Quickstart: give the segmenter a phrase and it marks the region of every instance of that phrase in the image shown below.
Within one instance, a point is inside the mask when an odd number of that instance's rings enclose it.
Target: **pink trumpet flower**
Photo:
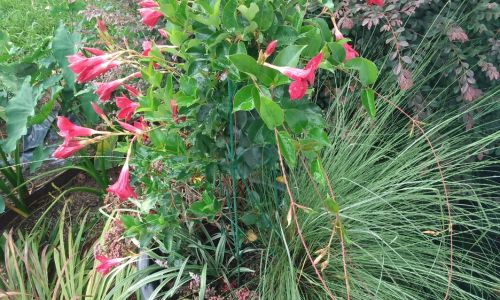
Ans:
[[[120,107],[120,109],[117,114],[117,118],[120,119],[125,119],[123,120],[128,121],[130,120],[132,115],[139,106],[139,104],[130,100],[124,95],[120,96],[122,97],[117,97],[116,100],[116,104],[119,109]]]
[[[140,94],[141,94],[139,90],[138,90],[134,87],[130,85],[125,84],[124,86],[126,90],[130,93],[131,96],[136,97],[140,96]]]
[[[148,28],[152,29],[163,15],[158,9],[159,5],[155,1],[149,0],[144,0],[138,4],[142,7],[138,10],[141,16],[141,20]]]
[[[129,171],[128,158],[127,158],[123,166],[118,179],[115,183],[107,188],[108,193],[112,194],[118,197],[122,201],[129,199],[127,198],[132,198],[137,199],[137,196],[134,191],[130,184],[130,175]]]
[[[92,129],[84,127],[78,126],[73,123],[68,119],[67,118],[62,116],[58,116],[57,119],[57,125],[60,131],[59,130],[59,135],[63,137],[68,137],[70,138],[84,136],[90,136],[98,132]]]
[[[70,157],[73,154],[81,149],[85,146],[85,141],[80,141],[76,140],[72,137],[65,137],[63,144],[62,144],[52,153],[52,157],[58,159],[62,159]]]
[[[96,56],[107,54],[105,52],[99,49],[90,47],[84,47],[83,49],[89,53],[93,55],[97,55]]]
[[[121,63],[115,60],[111,60],[109,55],[106,54],[94,56],[89,58],[84,56],[81,52],[76,53],[76,54],[68,56],[69,67],[74,73],[78,75],[76,79],[76,83],[84,83],[94,79],[100,75],[105,73],[111,69],[119,65]]]
[[[101,263],[96,267],[96,271],[102,274],[103,275],[107,275],[113,267],[114,267],[120,264],[122,259],[118,258],[110,259],[102,255],[99,255],[95,256],[95,259]]]
[[[266,62],[263,65],[277,70],[294,81],[290,84],[289,89],[290,99],[293,100],[302,98],[307,90],[308,86],[314,83],[315,76],[315,72],[318,68],[324,55],[320,52],[309,61],[306,66],[302,69],[295,68],[291,67],[282,67],[273,65]]]
[[[354,58],[359,56],[359,54],[351,45],[346,42],[347,43],[342,44],[342,46],[344,49],[346,53],[346,55],[344,61],[345,62],[350,60]],[[334,30],[334,35],[337,41],[343,39],[344,37],[340,31],[336,28]]]

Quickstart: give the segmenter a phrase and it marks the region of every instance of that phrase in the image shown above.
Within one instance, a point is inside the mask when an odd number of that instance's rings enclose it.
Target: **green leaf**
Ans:
[[[258,26],[261,31],[265,31],[269,29],[272,25],[274,21],[275,17],[274,14],[274,10],[271,4],[266,1],[264,1],[258,4],[260,4],[260,9],[253,21],[255,21],[258,25]]]
[[[240,111],[249,111],[255,108],[253,93],[256,89],[254,85],[247,85],[239,90],[235,95],[234,98],[234,103],[233,112]]]
[[[290,167],[295,167],[297,162],[296,157],[297,156],[294,141],[287,132],[282,131],[278,131],[278,140],[280,147],[281,153],[283,157],[289,166]]]
[[[301,31],[300,38],[296,42],[297,44],[308,45],[304,51],[304,55],[307,57],[311,57],[317,54],[321,48],[322,44],[322,38],[320,29],[313,26],[302,26]]]
[[[238,9],[241,13],[248,21],[252,21],[254,19],[256,15],[259,11],[259,6],[253,2],[252,2],[249,7],[248,7],[244,5],[243,4],[238,7]]]
[[[284,121],[284,113],[280,106],[271,99],[265,96],[261,95],[256,99],[255,94],[253,99],[258,101],[258,111],[263,121],[269,129],[273,129],[278,126],[282,125]]]
[[[357,57],[359,58],[354,58],[346,62],[345,65],[347,68],[352,69],[359,71],[360,80],[364,86],[372,84],[377,80],[378,74],[378,70],[375,64],[371,61],[365,58],[361,58]]]
[[[306,113],[302,110],[298,109],[286,109],[285,114],[285,119],[288,126],[294,133],[299,133],[307,127],[308,123],[308,117]]]
[[[54,58],[55,58],[62,70],[63,77],[67,86],[71,89],[74,89],[75,75],[68,67],[69,64],[67,60],[67,55],[72,55],[76,53],[75,41],[73,36],[66,28],[62,22],[56,30],[54,38],[52,42],[52,50]]]
[[[33,98],[33,90],[31,86],[31,77],[28,76],[24,81],[16,96],[10,100],[6,108],[7,126],[7,138],[2,148],[7,152],[11,152],[15,150],[17,141],[24,135],[27,133],[27,123],[28,117],[34,116],[34,108],[36,104],[36,99]]]
[[[302,51],[308,46],[304,45],[290,45],[285,48],[278,53],[273,62],[273,64],[279,66],[283,66],[296,67],[299,61]]]
[[[245,54],[234,54],[229,56],[230,61],[234,64],[239,71],[244,73],[249,74],[257,78],[267,85],[269,85],[273,82],[275,73],[272,69],[263,67],[263,66],[258,64],[256,60],[250,56]]]
[[[327,44],[330,51],[331,56],[334,65],[338,65],[344,62],[346,56],[346,52],[342,45],[336,42],[331,42]]]
[[[197,88],[197,83],[195,79],[189,76],[184,75],[184,76],[181,77],[179,83],[181,92],[189,96],[195,95]]]
[[[374,90],[370,88],[367,88],[362,91],[361,96],[362,103],[364,107],[367,111],[368,113],[371,117],[375,117],[376,113]]]
[[[220,211],[220,203],[211,195],[206,191],[203,194],[201,199],[191,204],[189,210],[194,214],[200,217],[205,217],[210,220],[214,218],[216,214]]]
[[[321,166],[319,159],[315,159],[311,164],[310,168],[312,177],[313,177],[313,180],[322,186],[326,186],[326,182],[325,179]]]
[[[222,22],[223,26],[227,29],[237,29],[240,27],[237,21],[236,15],[237,5],[238,4],[236,0],[229,0],[224,7],[223,12],[222,18]]]
[[[339,212],[339,208],[337,203],[329,196],[325,199],[325,204],[328,211],[333,214],[335,215]]]
[[[0,196],[0,214],[4,213],[5,211],[5,201],[3,197],[2,196],[1,194]]]

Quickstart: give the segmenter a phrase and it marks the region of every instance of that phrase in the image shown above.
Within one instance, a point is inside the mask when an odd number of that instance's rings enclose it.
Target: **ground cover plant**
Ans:
[[[135,296],[150,299],[495,299],[497,293],[498,175],[498,93],[495,51],[484,45],[495,40],[494,22],[498,7],[485,1],[458,2],[414,1],[204,1],[127,1],[119,18],[95,14],[92,7],[82,14],[96,23],[97,40],[86,30],[72,32],[61,24],[51,45],[55,58],[52,93],[61,93],[56,126],[62,142],[51,155],[57,160],[71,159],[67,167],[86,171],[106,194],[101,212],[108,220],[104,237],[86,255],[107,285],[105,289],[87,291],[97,299],[128,299]],[[12,152],[24,132],[10,130],[2,148]],[[21,90],[44,91],[43,81],[27,78]],[[121,18],[131,20],[134,12],[142,25],[122,28]],[[43,110],[35,109],[22,121],[25,128]],[[475,67],[483,68],[486,77],[472,75]],[[117,178],[107,176],[119,164]],[[441,50],[451,43],[453,55]],[[13,99],[26,99],[20,91]],[[18,293],[15,286],[5,292]],[[128,268],[137,262],[135,272]],[[411,22],[425,15],[424,21]]]

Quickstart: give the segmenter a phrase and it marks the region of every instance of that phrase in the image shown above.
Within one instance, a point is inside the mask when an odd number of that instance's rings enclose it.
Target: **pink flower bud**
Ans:
[[[168,36],[168,33],[163,29],[158,29],[159,34],[164,38],[166,39],[170,38]]]
[[[265,54],[267,57],[271,55],[275,51],[277,43],[277,40],[273,40],[273,41],[269,43],[267,47],[266,46]]]
[[[96,56],[107,54],[105,52],[99,49],[95,48],[87,47],[82,48],[89,53],[93,55],[97,55]]]
[[[98,116],[102,118],[104,116],[105,116],[103,112],[99,106],[94,102],[91,102],[91,106],[94,111]]]
[[[367,0],[367,4],[370,5],[376,5],[380,7],[383,7],[384,3],[383,4],[383,0]]]
[[[101,32],[106,32],[107,30],[105,26],[104,22],[97,17],[96,16],[96,21],[98,30]]]

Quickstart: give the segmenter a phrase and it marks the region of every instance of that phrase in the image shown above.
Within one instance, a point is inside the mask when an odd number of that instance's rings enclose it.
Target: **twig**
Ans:
[[[290,198],[290,208],[293,213],[293,218],[295,222],[297,228],[297,232],[302,244],[319,280],[323,286],[328,295],[330,299],[335,300],[335,298],[326,284],[322,276],[316,266],[308,248],[300,227],[298,220],[295,201],[288,182],[284,165],[280,147],[278,137],[278,133],[276,127],[274,130],[279,159],[284,181],[288,194]]]

